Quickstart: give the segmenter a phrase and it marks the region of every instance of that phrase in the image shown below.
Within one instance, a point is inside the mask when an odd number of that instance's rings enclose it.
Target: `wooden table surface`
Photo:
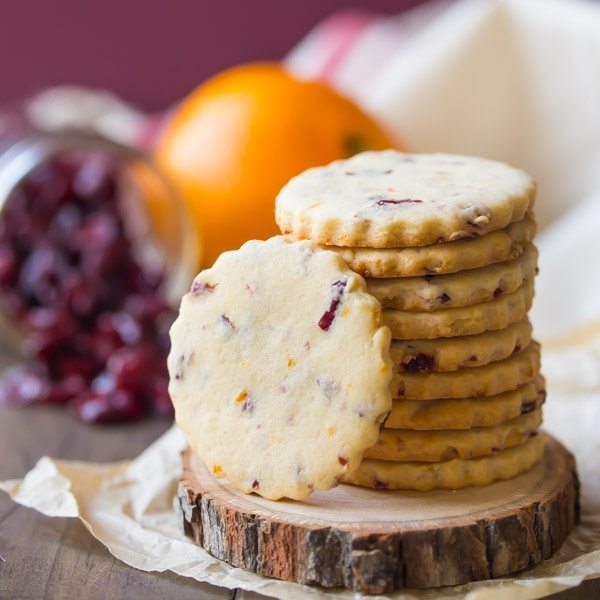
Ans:
[[[0,599],[109,599],[193,599],[222,600],[231,598],[251,600],[262,596],[219,588],[167,573],[148,573],[136,570],[117,560],[74,519],[48,518],[35,511],[13,503],[6,494],[0,492]],[[166,421],[148,421],[132,425],[100,427],[82,425],[61,409],[37,407],[25,409],[0,409],[0,479],[20,478],[45,454],[58,458],[98,461],[112,461],[133,458],[170,426]],[[558,600],[580,600],[600,597],[600,579],[554,596]]]

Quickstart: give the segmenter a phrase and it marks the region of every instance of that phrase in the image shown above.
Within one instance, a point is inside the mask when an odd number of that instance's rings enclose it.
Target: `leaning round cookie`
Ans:
[[[498,330],[486,331],[479,334],[427,340],[393,340],[390,351],[395,370],[417,373],[436,371],[453,371],[465,367],[476,367],[504,359],[519,352],[528,346],[531,340],[532,332],[532,326],[528,319],[523,319]]]
[[[383,315],[384,323],[390,328],[393,339],[401,340],[412,339],[432,339],[459,336],[475,335],[485,331],[502,329],[515,322],[525,318],[532,304],[534,293],[533,281],[528,281],[514,292],[485,303],[469,306],[446,309],[433,312],[412,312],[393,309],[383,309]]]
[[[524,219],[510,224],[504,229],[492,232],[479,237],[418,247],[412,247],[377,249],[356,247],[319,246],[340,253],[352,270],[365,277],[380,278],[406,277],[454,273],[460,271],[473,269],[518,258],[536,234],[536,224],[532,215],[526,215]]]
[[[393,398],[398,399],[421,400],[428,400],[450,398],[467,398],[483,396],[489,396],[515,389],[526,382],[531,381],[538,375],[540,366],[540,347],[537,342],[533,342],[525,349],[519,353],[497,362],[478,367],[460,369],[451,372],[410,373],[402,372],[394,374],[391,383]]]
[[[176,420],[194,451],[216,477],[225,477],[239,489],[273,499],[284,497],[303,499],[316,489],[328,489],[336,485],[340,476],[358,467],[365,449],[377,441],[379,428],[391,405],[389,386],[392,366],[389,357],[390,331],[381,324],[380,304],[366,292],[364,279],[350,271],[337,254],[314,249],[309,242],[292,243],[278,236],[264,242],[250,241],[237,251],[222,254],[211,269],[201,272],[182,301],[180,313],[171,330],[172,347],[168,360],[170,379],[169,391],[175,408]]]
[[[545,400],[545,381],[539,374],[535,380],[524,384],[514,390],[487,397],[429,400],[394,400],[391,411],[384,424],[385,428],[393,429],[432,430],[460,430],[478,427],[490,427],[531,412],[541,407]]]
[[[492,265],[466,272],[462,272],[446,275],[428,275],[421,277],[374,279],[367,279],[367,290],[380,301],[383,308],[391,308],[407,311],[422,311],[429,312],[484,303],[513,292],[525,283],[532,281],[536,274],[538,252],[533,244],[529,244],[524,253],[518,258],[509,262]]]
[[[383,490],[405,489],[424,491],[435,489],[460,489],[468,487],[489,485],[495,481],[512,478],[528,470],[543,457],[545,443],[545,438],[543,433],[529,439],[522,444],[506,449],[492,455],[468,459],[454,459],[438,463],[416,462],[395,462],[366,459],[361,464],[358,469],[351,474],[344,476],[344,483]]]
[[[460,458],[465,459],[494,454],[499,451],[522,443],[535,434],[542,421],[541,410],[536,410],[527,414],[521,415],[509,421],[490,427],[481,427],[464,430],[420,431],[383,429],[377,443],[365,452],[365,458],[377,460],[437,462]]]
[[[442,154],[405,154],[392,150],[363,152],[351,158],[308,170],[290,180],[278,195],[276,202],[276,220],[282,232],[291,235],[296,239],[309,239],[319,244],[379,248],[392,248],[406,246],[420,246],[478,236],[504,228],[511,223],[522,219],[535,203],[536,184],[530,176],[505,164],[480,158]]]

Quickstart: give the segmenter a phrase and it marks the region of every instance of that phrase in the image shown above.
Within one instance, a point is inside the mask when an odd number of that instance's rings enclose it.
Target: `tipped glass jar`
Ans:
[[[173,415],[167,388],[166,356],[169,348],[168,333],[174,309],[194,276],[197,244],[184,203],[145,154],[95,134],[74,131],[44,132],[23,125],[23,119],[6,114],[0,121],[0,300],[4,337],[25,353],[29,362],[6,371],[0,383],[0,404],[65,403],[85,422],[109,422],[136,419],[149,414]]]

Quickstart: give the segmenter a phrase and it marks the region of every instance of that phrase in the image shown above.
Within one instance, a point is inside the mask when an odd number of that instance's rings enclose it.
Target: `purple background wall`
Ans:
[[[366,0],[351,2],[340,0],[97,0],[5,0],[0,3],[0,103],[17,100],[47,86],[60,83],[79,83],[113,90],[125,98],[148,110],[159,110],[178,99],[206,77],[226,67],[240,62],[280,58],[318,21],[339,9],[362,8],[393,14],[424,0]]]

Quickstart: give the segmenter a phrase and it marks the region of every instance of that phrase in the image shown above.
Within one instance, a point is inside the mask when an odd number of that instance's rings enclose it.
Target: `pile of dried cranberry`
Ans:
[[[0,301],[3,311],[24,333],[26,350],[32,358],[31,363],[8,370],[0,381],[0,403],[39,403],[66,404],[84,421],[102,423],[137,419],[148,414],[173,415],[167,387],[166,357],[169,345],[168,330],[174,315],[160,298],[161,272],[141,267],[126,227],[121,188],[113,166],[102,157],[88,156],[77,159],[56,159],[33,170],[14,191],[0,212]]]

